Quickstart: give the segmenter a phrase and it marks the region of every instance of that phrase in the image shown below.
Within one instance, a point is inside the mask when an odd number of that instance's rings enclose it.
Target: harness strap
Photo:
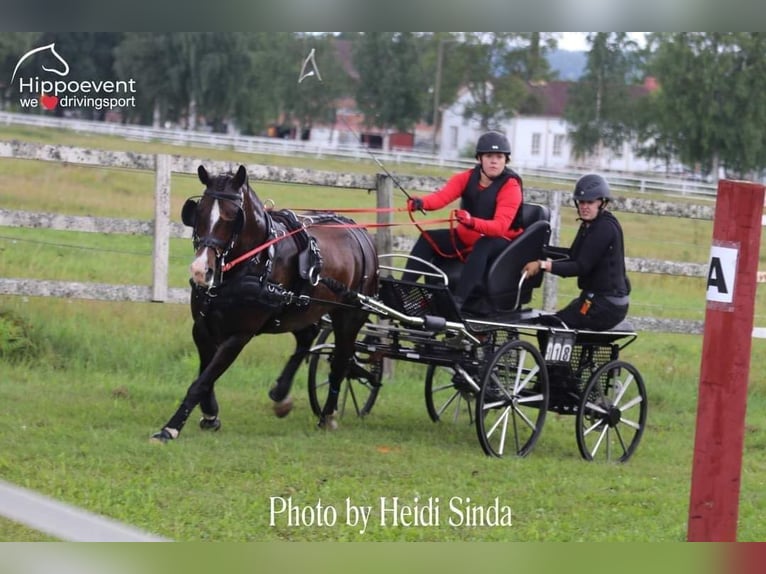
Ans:
[[[237,265],[250,259],[267,248],[285,238],[300,232],[302,228],[300,229],[296,229],[282,235],[274,238],[254,248],[231,261],[225,264],[222,269],[223,272],[227,272]]]

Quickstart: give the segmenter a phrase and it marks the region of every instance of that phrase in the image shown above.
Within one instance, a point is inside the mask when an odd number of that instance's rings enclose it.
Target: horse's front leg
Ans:
[[[217,347],[210,361],[188,389],[185,397],[176,411],[163,428],[152,436],[152,440],[163,442],[177,438],[193,410],[200,402],[205,401],[204,409],[218,409],[213,392],[214,383],[229,367],[252,337],[251,333],[230,336]],[[217,412],[214,415],[217,420]]]
[[[199,364],[198,377],[203,372],[213,359],[217,348],[217,345],[208,327],[206,320],[202,316],[198,316],[193,325],[192,334],[198,353],[199,359]],[[201,430],[211,430],[216,431],[220,429],[221,423],[218,416],[219,412],[219,406],[215,394],[215,386],[211,385],[208,392],[200,398],[200,406],[202,417],[199,422]]]
[[[274,386],[269,391],[269,397],[274,403],[273,407],[276,416],[281,418],[287,416],[293,407],[293,403],[292,398],[289,394],[295,374],[300,366],[301,363],[310,350],[311,346],[319,331],[318,325],[311,324],[309,327],[293,332],[296,342],[295,351],[288,359]]]

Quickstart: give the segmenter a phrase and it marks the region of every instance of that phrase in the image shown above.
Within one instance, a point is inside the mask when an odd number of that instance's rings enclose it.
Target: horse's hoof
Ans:
[[[199,424],[201,430],[210,431],[218,431],[221,427],[221,423],[220,418],[216,416],[216,417],[211,419],[203,417],[200,419]]]
[[[175,438],[171,432],[167,428],[163,428],[162,430],[158,432],[153,434],[150,438],[150,442],[160,444],[164,444],[174,439]]]
[[[274,402],[273,407],[275,415],[279,418],[283,418],[289,414],[293,407],[293,399],[289,395],[282,400]]]
[[[318,423],[318,428],[329,431],[333,431],[337,430],[339,426],[338,420],[339,416],[336,410],[335,412],[329,415],[326,415],[321,418]]]

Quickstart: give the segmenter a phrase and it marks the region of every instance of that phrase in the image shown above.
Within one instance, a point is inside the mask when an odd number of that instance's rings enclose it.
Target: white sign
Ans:
[[[707,280],[707,301],[712,302],[729,304],[733,303],[738,253],[738,248],[726,247],[718,245],[712,245],[711,250]]]

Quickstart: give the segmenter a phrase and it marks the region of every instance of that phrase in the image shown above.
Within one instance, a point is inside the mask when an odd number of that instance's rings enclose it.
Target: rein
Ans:
[[[404,208],[342,208],[332,210],[332,213],[379,213],[408,211],[410,220],[430,244],[436,253],[445,258],[459,258],[464,261],[462,252],[458,249],[455,241],[454,212],[447,218],[436,218],[425,220],[419,222],[415,220],[411,212]],[[307,229],[312,226],[311,215],[303,215],[309,222],[302,227],[285,233],[257,246],[225,264],[221,270],[225,273],[240,264],[250,259],[282,240]],[[439,224],[442,223],[449,223],[455,254],[446,254],[441,251],[425,230],[421,226],[425,224]],[[381,228],[407,225],[399,223],[323,223],[322,227],[351,228]],[[290,209],[295,211],[323,213],[323,210],[309,209]],[[233,199],[229,196],[224,199]]]
[[[235,266],[245,261],[250,259],[262,251],[268,248],[279,241],[304,230],[304,228],[299,228],[276,237],[250,250],[233,260],[225,264],[222,268],[222,272],[226,272]]]

